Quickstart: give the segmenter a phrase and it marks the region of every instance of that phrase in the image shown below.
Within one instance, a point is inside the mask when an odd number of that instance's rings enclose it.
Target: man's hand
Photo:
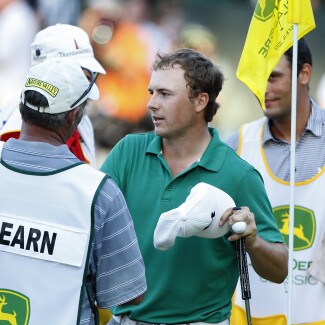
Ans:
[[[234,233],[228,237],[228,241],[235,241],[245,236],[245,242],[246,250],[250,257],[255,272],[265,279],[277,283],[282,283],[285,279],[288,273],[288,249],[285,244],[278,242],[268,242],[257,235],[257,228],[254,215],[248,207],[241,207],[241,209],[237,209],[230,208],[225,211],[220,220],[219,226],[227,222],[228,222],[231,227],[234,223],[241,221],[245,222],[247,226],[245,231],[241,233]]]

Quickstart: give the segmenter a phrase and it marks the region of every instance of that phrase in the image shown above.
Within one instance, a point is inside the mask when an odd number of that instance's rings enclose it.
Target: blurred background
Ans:
[[[129,133],[151,130],[152,125],[146,109],[148,94],[147,88],[150,76],[151,63],[157,50],[165,52],[184,46],[196,49],[204,53],[220,67],[226,78],[223,90],[217,100],[221,103],[221,107],[211,124],[218,128],[222,138],[226,138],[242,124],[262,116],[262,111],[256,99],[247,86],[237,79],[236,71],[254,9],[257,0],[68,0],[0,0],[0,106],[10,94],[21,87],[30,64],[30,45],[37,31],[55,23],[67,23],[82,27],[89,35],[96,57],[104,67],[107,73],[98,77],[97,83],[101,92],[100,100],[94,103],[89,113],[94,128],[99,164],[108,151],[120,138]],[[312,51],[313,57],[313,75],[309,93],[321,106],[325,108],[325,41],[325,0],[311,0],[317,27],[305,37]]]

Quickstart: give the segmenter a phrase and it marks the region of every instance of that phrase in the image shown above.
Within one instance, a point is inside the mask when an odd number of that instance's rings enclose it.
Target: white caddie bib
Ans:
[[[308,269],[320,246],[325,232],[325,213],[323,200],[320,196],[320,189],[325,188],[325,180],[324,171],[324,166],[316,176],[303,182],[296,182],[295,191],[294,253],[293,274],[292,317],[292,323],[297,324],[306,323],[310,324],[320,321],[325,321],[325,285],[314,278],[308,273]],[[266,190],[268,194],[279,229],[288,244],[289,227],[290,183],[276,178],[272,173],[268,165],[262,145],[262,138],[264,129],[265,117],[259,120],[242,126],[239,149],[240,156],[254,166],[261,174],[264,180]],[[251,286],[251,316],[260,318],[268,319],[270,315],[281,317],[287,314],[287,307],[288,279],[282,284],[272,283],[263,279],[256,274],[249,262],[249,274]],[[237,285],[235,304],[244,309],[244,302],[241,298],[240,285]],[[269,324],[275,323],[275,318],[271,318]]]
[[[0,265],[1,269],[0,286],[0,321],[9,318],[12,324],[49,325],[68,324],[77,324],[78,315],[80,308],[81,295],[89,254],[89,242],[92,238],[94,202],[105,174],[98,171],[84,164],[46,175],[37,173],[22,173],[8,168],[0,163],[0,182],[1,186],[0,207]]]

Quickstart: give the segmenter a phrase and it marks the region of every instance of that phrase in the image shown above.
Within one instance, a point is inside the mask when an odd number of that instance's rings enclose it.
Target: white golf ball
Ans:
[[[231,226],[233,232],[236,233],[242,233],[246,230],[247,226],[245,222],[244,221],[240,221],[235,223]]]

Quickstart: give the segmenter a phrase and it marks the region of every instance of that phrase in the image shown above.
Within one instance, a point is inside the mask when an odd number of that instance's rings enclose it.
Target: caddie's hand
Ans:
[[[220,226],[227,222],[229,223],[230,227],[237,222],[246,222],[246,230],[241,233],[234,233],[230,236],[228,238],[229,241],[235,241],[245,236],[245,242],[248,247],[253,244],[256,238],[257,233],[257,229],[254,215],[248,207],[242,207],[240,208],[230,208],[226,210],[220,219]]]

